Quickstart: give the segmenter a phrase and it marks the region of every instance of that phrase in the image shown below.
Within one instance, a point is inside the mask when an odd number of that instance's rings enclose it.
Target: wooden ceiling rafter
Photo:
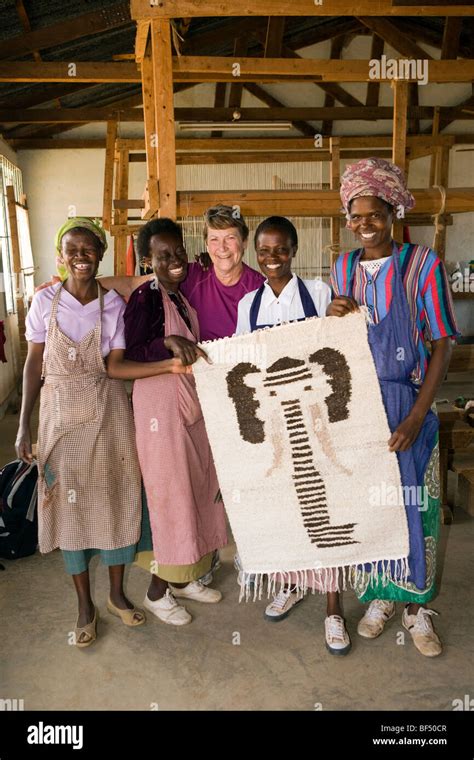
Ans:
[[[432,15],[455,16],[472,16],[472,2],[460,2],[456,4],[450,2],[442,3],[430,8],[428,4],[421,5],[417,3],[409,6],[399,6],[392,0],[333,0],[329,3],[316,4],[311,0],[274,0],[260,0],[257,14],[267,16],[311,16],[324,17],[365,15],[370,16],[428,16]],[[146,18],[213,17],[225,14],[230,17],[255,15],[255,2],[242,0],[239,4],[224,4],[219,0],[169,0],[151,5],[150,0],[131,0],[131,15],[134,20]]]
[[[342,83],[370,81],[370,59],[347,59],[332,61],[327,59],[289,58],[272,59],[268,58],[247,57],[238,59],[241,67],[240,80],[255,82],[314,81]],[[196,82],[236,81],[231,68],[236,61],[230,56],[182,56],[173,58],[174,83]],[[0,62],[0,82],[71,82],[67,63],[48,62],[34,63],[21,61],[13,63]],[[134,63],[77,62],[74,82],[105,83],[140,83],[140,73]],[[461,68],[457,61],[447,60],[428,60],[430,83],[470,82],[474,80],[474,60],[463,60]],[[392,81],[390,72],[385,79],[381,76],[381,81]]]
[[[268,58],[281,57],[283,39],[286,19],[283,15],[278,17],[269,17],[266,31],[266,35],[264,47],[264,57]]]
[[[406,35],[400,35],[399,31],[395,25],[389,20],[385,18],[358,16],[358,20],[374,33],[380,37],[396,51],[407,58],[433,60],[431,56]]]
[[[272,105],[267,108],[239,108],[242,123],[247,119],[249,122],[272,119],[293,121],[298,120],[315,121],[340,119],[344,121],[351,120],[360,120],[367,121],[392,119],[393,113],[393,106],[361,107],[297,107],[285,106],[273,96],[253,84],[248,91]],[[120,101],[116,101],[102,108],[88,107],[69,109],[31,109],[27,111],[7,109],[0,110],[0,123],[71,123],[104,122],[119,116],[122,122],[143,122],[143,110],[136,106],[141,104],[142,98],[141,93]],[[236,108],[227,106],[222,108],[204,107],[178,107],[174,109],[177,121],[231,121]],[[442,117],[463,120],[472,120],[472,97],[457,106],[442,106],[440,112]],[[409,118],[432,119],[434,114],[434,106],[409,107]]]
[[[130,5],[127,1],[108,8],[94,11],[61,21],[33,31],[29,31],[10,39],[2,40],[0,52],[0,59],[6,59],[19,57],[40,50],[53,48],[80,38],[96,34],[131,23]]]
[[[267,92],[259,85],[251,83],[245,84],[245,89],[264,103],[270,108],[285,108],[282,102]],[[300,133],[306,136],[314,136],[316,130],[305,120],[293,119],[289,119],[293,122],[293,126],[300,131]],[[262,119],[266,120],[271,117],[268,115],[262,115]]]
[[[345,35],[340,35],[331,39],[331,44],[330,57],[333,61],[341,58],[343,47],[344,47]],[[322,125],[322,135],[332,135],[333,120],[323,120]],[[324,102],[324,107],[333,107],[335,104],[335,98],[333,94],[326,91]]]
[[[31,26],[27,12],[24,5],[23,0],[15,0],[15,4],[17,15],[19,16],[24,32],[29,33],[31,32]],[[38,50],[34,48],[31,52],[35,61],[40,62],[42,58]]]
[[[372,80],[367,84],[366,101],[366,106],[371,107],[378,106],[380,94],[380,81],[376,80]],[[384,51],[385,41],[378,35],[374,33],[372,36],[371,49],[371,60],[376,60],[380,59]]]

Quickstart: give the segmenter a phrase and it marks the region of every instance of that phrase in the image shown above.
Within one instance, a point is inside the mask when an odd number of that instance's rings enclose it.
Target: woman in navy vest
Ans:
[[[291,321],[299,321],[312,317],[325,316],[331,299],[330,288],[321,279],[303,280],[291,271],[291,267],[298,248],[297,232],[293,224],[285,217],[273,216],[263,221],[256,230],[254,241],[258,264],[266,279],[260,288],[247,294],[239,303],[236,335]],[[350,650],[350,640],[346,631],[339,601],[339,595],[335,589],[327,594],[327,616],[325,622],[326,643],[330,653],[345,654]],[[290,583],[279,592],[265,610],[265,619],[274,622],[283,620],[303,598]],[[322,592],[322,583],[317,579],[314,584],[316,589]]]

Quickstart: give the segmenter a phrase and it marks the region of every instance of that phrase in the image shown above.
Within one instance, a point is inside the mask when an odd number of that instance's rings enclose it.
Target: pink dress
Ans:
[[[138,454],[147,498],[155,558],[162,565],[188,565],[197,562],[205,555],[227,544],[224,508],[221,501],[216,502],[216,496],[219,488],[212,455],[192,374],[168,374],[134,381],[133,404]],[[159,284],[165,315],[165,336],[180,335],[194,342],[199,338],[199,328],[196,313],[184,298],[192,328],[191,332],[173,304],[164,288]]]

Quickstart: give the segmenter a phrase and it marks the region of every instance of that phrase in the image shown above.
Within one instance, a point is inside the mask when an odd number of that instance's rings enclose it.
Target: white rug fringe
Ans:
[[[311,568],[302,570],[284,571],[276,571],[269,573],[254,573],[241,571],[240,592],[239,601],[261,600],[266,587],[267,598],[274,595],[290,584],[290,580],[292,574],[296,575],[296,581],[291,583],[297,594],[303,596],[310,590],[313,594],[317,592],[324,594],[330,591],[344,591],[350,588],[357,588],[363,577],[368,572],[370,586],[374,586],[380,574],[383,587],[393,581],[403,585],[408,584],[409,566],[407,556],[393,560],[380,560],[369,563],[319,569]],[[366,564],[370,564],[370,571],[365,570]],[[392,572],[391,562],[395,563],[394,572]],[[321,588],[315,588],[317,582]]]

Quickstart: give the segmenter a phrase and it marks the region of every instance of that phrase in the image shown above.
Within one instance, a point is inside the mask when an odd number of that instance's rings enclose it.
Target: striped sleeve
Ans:
[[[338,257],[332,267],[330,277],[331,293],[333,298],[339,295],[344,295],[347,293],[347,289],[350,279],[354,254],[358,251],[351,251],[342,254]]]
[[[435,253],[431,251],[427,259],[420,278],[420,288],[425,312],[426,328],[427,335],[430,340],[435,340],[445,337],[460,335],[457,325],[451,291],[444,264]]]

